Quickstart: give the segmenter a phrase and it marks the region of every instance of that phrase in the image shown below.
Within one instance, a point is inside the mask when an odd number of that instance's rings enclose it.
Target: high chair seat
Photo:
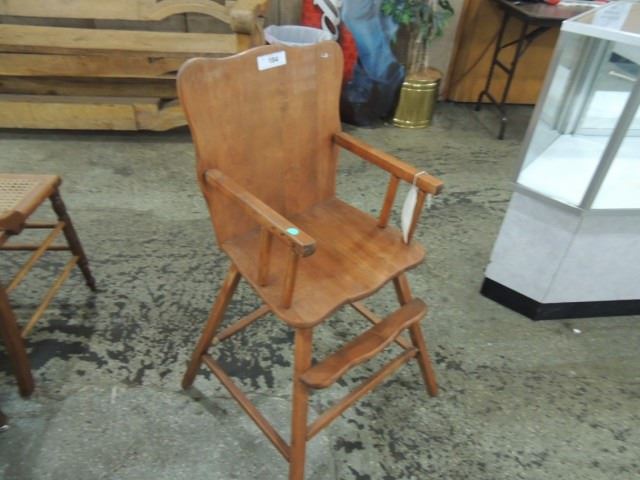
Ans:
[[[316,240],[315,253],[299,261],[295,287],[295,291],[290,308],[281,308],[281,286],[284,280],[289,249],[281,242],[274,242],[271,252],[271,266],[267,284],[261,287],[258,282],[258,265],[254,260],[259,249],[260,235],[259,229],[224,243],[221,247],[229,255],[241,274],[255,289],[277,316],[293,327],[309,328],[321,322],[342,305],[353,302],[373,294],[391,279],[420,263],[425,257],[425,249],[418,243],[404,244],[400,230],[392,227],[379,228],[377,219],[337,198],[333,198],[317,205],[305,212],[291,217],[292,223]]]

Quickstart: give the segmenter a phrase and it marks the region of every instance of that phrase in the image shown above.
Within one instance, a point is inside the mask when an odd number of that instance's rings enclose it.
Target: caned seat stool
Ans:
[[[411,240],[426,196],[439,194],[443,183],[341,131],[338,109],[343,63],[340,47],[332,41],[301,47],[266,46],[223,59],[193,59],[182,66],[178,76],[178,91],[191,131],[197,155],[197,177],[209,208],[219,246],[231,261],[229,271],[183,378],[183,388],[191,386],[202,363],[209,368],[289,463],[289,480],[303,480],[307,442],[355,402],[408,361],[416,359],[429,395],[437,395],[437,384],[419,323],[428,309],[423,301],[412,296],[405,272],[423,262],[425,249]],[[213,346],[237,333],[270,311],[295,332],[291,424],[291,443],[287,443],[240,389],[208,350]],[[335,188],[338,148],[346,149],[386,171],[391,178],[377,219],[339,199]],[[308,404],[311,391],[330,387],[345,373],[378,354],[395,341],[403,348],[401,353],[308,425]],[[324,359],[312,363],[312,339],[314,330],[342,305],[350,305],[374,325]],[[241,278],[248,282],[264,304],[252,313],[218,332],[226,309]],[[400,180],[415,184],[417,202],[404,243],[402,232],[387,224]],[[394,285],[401,308],[380,319],[361,302],[390,281]],[[400,334],[408,330],[410,341]]]
[[[0,174],[0,251],[29,251],[33,252],[6,287],[0,278],[0,331],[10,360],[13,366],[20,392],[24,396],[31,394],[34,387],[33,379],[23,340],[42,316],[51,301],[76,265],[80,268],[89,288],[95,291],[95,281],[89,269],[88,261],[59,192],[60,177],[52,175],[8,174]],[[55,280],[31,318],[20,329],[9,301],[9,296],[24,279],[33,266],[46,251],[70,251],[72,255],[60,274]],[[43,229],[51,231],[41,243],[26,243],[20,244],[8,241],[21,234],[25,229]],[[27,222],[30,217],[48,198],[58,221],[45,223]],[[53,244],[61,232],[66,239],[67,245]]]

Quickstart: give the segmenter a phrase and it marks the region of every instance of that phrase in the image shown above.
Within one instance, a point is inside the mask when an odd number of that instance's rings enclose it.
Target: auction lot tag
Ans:
[[[260,71],[282,66],[287,64],[286,57],[286,51],[280,51],[272,53],[266,55],[262,55],[257,57],[257,66]]]

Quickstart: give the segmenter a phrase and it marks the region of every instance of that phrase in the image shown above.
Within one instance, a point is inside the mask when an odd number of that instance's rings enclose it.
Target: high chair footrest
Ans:
[[[402,307],[331,355],[308,370],[300,377],[301,381],[311,388],[320,389],[330,386],[351,368],[371,358],[388,346],[402,331],[421,319],[427,311],[426,303],[418,299],[413,299]]]

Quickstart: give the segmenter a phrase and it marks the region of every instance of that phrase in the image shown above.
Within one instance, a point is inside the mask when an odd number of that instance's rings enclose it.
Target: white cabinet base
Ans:
[[[482,294],[534,319],[566,318],[591,316],[640,314],[640,249],[637,242],[640,237],[640,223],[636,212],[606,211],[586,211],[566,206],[527,192],[517,190],[513,196],[487,267]]]

